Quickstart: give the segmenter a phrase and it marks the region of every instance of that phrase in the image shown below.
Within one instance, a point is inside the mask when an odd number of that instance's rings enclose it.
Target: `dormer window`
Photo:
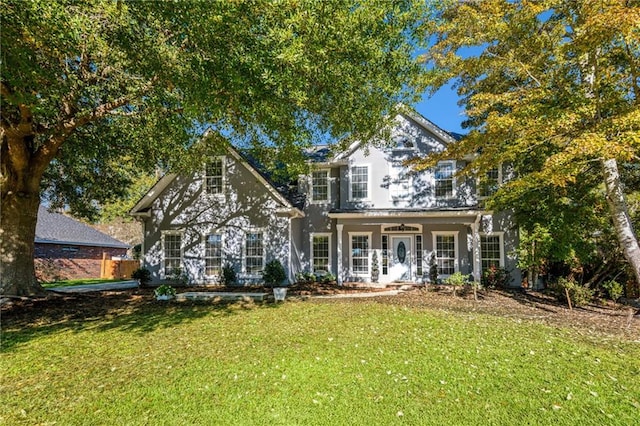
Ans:
[[[324,203],[330,201],[329,180],[329,170],[320,170],[312,172],[311,179],[311,203]]]
[[[216,195],[222,195],[224,190],[224,157],[215,157],[205,166],[205,189],[207,194]]]
[[[455,165],[455,161],[442,161],[437,164],[434,175],[435,177],[435,196],[440,199],[453,198],[455,195],[455,178],[454,180]]]

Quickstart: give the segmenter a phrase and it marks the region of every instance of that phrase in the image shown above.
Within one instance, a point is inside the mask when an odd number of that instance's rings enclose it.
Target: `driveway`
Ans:
[[[98,284],[84,285],[61,287],[56,287],[47,289],[48,291],[52,291],[66,293],[84,293],[98,291],[118,290],[134,288],[138,287],[138,282],[132,280],[130,281],[114,282],[102,283]]]

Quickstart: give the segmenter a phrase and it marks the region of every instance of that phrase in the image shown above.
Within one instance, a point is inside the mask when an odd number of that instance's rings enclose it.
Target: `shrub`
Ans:
[[[506,269],[498,267],[492,265],[482,273],[481,282],[482,286],[489,288],[506,288],[510,281],[510,276]]]
[[[263,278],[266,284],[272,286],[277,286],[281,284],[286,278],[286,274],[283,266],[280,261],[276,260],[272,260],[266,264],[265,268],[263,272]]]
[[[557,297],[561,300],[567,302],[567,293],[572,304],[576,306],[583,306],[589,303],[593,298],[593,290],[577,283],[572,279],[559,278],[556,284],[556,288],[555,289]]]
[[[603,283],[602,282],[602,286],[606,291],[609,297],[615,302],[623,295],[624,291],[623,285],[614,280],[610,280]]]
[[[176,291],[172,286],[165,284],[164,284],[156,288],[154,292],[156,296],[161,296],[166,295],[171,296],[175,296],[176,292]]]
[[[236,272],[232,266],[228,264],[226,264],[222,269],[222,273],[221,280],[222,284],[226,286],[230,286],[235,284],[237,280]]]
[[[337,278],[334,274],[330,273],[326,273],[322,278],[322,282],[325,283],[329,283],[334,282],[338,279]]]
[[[146,268],[138,268],[132,273],[131,278],[137,280],[138,280],[140,287],[145,287],[151,280],[151,271]]]
[[[449,276],[445,281],[446,284],[453,286],[453,294],[455,297],[457,288],[465,285],[468,284],[468,277],[460,272],[455,272],[455,273]]]
[[[435,253],[432,253],[430,258],[429,265],[429,279],[432,284],[437,284],[438,282],[438,269],[437,264],[436,257]]]

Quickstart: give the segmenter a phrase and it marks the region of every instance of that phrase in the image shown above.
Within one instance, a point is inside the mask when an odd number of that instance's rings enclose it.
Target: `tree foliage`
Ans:
[[[441,154],[420,162],[418,167],[429,167],[442,158],[476,156],[465,172],[481,175],[500,164],[510,164],[517,177],[506,184],[492,201],[489,207],[510,208],[531,235],[540,225],[553,234],[553,242],[547,249],[555,257],[566,261],[593,251],[589,246],[594,223],[599,230],[616,228],[615,232],[636,277],[640,282],[640,252],[622,194],[622,185],[617,176],[617,165],[638,162],[640,153],[640,4],[636,1],[609,0],[595,1],[556,0],[531,1],[488,0],[484,1],[433,1],[433,19],[427,21],[427,31],[436,34],[425,59],[432,67],[428,82],[435,88],[454,78],[468,117],[464,125],[472,129],[461,143],[453,145]],[[607,207],[608,202],[607,223],[602,223],[601,218]]]
[[[398,102],[410,103],[419,95],[421,67],[412,53],[420,41],[415,32],[425,13],[421,2],[412,0],[346,0],[326,2],[290,0],[171,2],[92,0],[38,0],[30,1],[0,0],[2,13],[1,40],[2,76],[0,86],[2,99],[1,146],[2,244],[2,286],[7,293],[24,294],[39,291],[29,261],[16,261],[32,257],[36,214],[41,192],[46,192],[54,203],[67,205],[84,216],[94,215],[96,205],[119,195],[141,171],[151,171],[158,166],[175,169],[195,167],[216,144],[234,141],[257,147],[277,146],[282,159],[296,159],[300,148],[320,137],[365,137],[377,131]],[[210,143],[193,146],[205,127],[211,128]]]

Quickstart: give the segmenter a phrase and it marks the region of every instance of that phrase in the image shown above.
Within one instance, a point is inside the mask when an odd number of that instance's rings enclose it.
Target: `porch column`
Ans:
[[[473,276],[475,282],[480,283],[481,277],[481,271],[480,248],[479,223],[482,216],[478,215],[475,222],[471,225],[472,231],[472,245],[473,267]]]
[[[337,234],[337,274],[336,274],[338,285],[342,285],[343,282],[342,277],[342,268],[343,270],[342,264],[343,260],[342,253],[342,244],[343,224],[336,224]]]

